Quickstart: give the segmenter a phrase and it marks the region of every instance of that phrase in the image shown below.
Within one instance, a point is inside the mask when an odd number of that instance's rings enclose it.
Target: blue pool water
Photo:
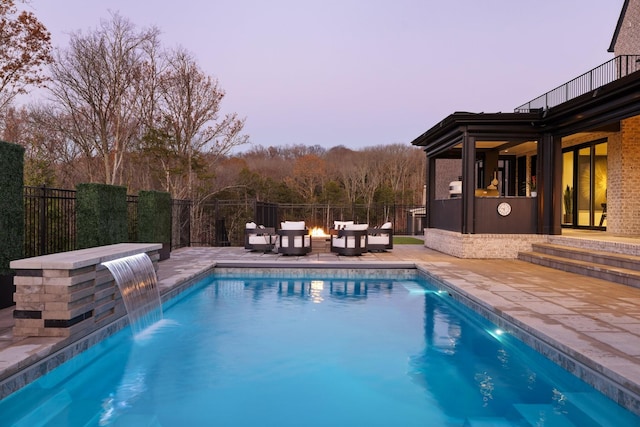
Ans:
[[[334,426],[580,426],[640,426],[640,419],[527,347],[423,281],[328,279],[237,279],[210,277],[164,306],[164,321],[134,339],[128,328],[102,342],[0,402],[0,425],[23,426]]]

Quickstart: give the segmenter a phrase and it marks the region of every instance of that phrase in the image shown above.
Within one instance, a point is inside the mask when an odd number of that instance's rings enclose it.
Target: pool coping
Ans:
[[[304,259],[293,259],[285,261],[210,260],[194,268],[177,271],[166,277],[159,276],[158,280],[163,302],[171,299],[189,288],[210,273],[238,270],[243,274],[249,269],[261,269],[255,275],[263,275],[266,269],[279,277],[308,274],[310,269],[325,272],[332,270],[340,270],[342,275],[357,275],[359,270],[370,271],[413,270],[424,278],[431,280],[434,285],[448,292],[452,297],[515,336],[540,353],[591,385],[596,389],[635,414],[640,415],[640,384],[615,368],[605,366],[567,343],[563,343],[530,325],[516,313],[496,307],[466,288],[460,280],[449,280],[433,270],[433,264],[410,261],[353,261],[329,262]],[[93,333],[74,342],[61,339],[40,339],[38,351],[23,358],[19,362],[8,368],[0,365],[0,400],[91,346],[125,327],[128,322],[125,316]]]
[[[279,261],[275,262],[271,261],[252,261],[230,260],[221,260],[215,262],[215,268],[255,268],[278,269],[285,269],[308,268],[329,270],[342,269],[375,269],[380,270],[407,269],[415,269],[415,262],[403,261],[393,261],[389,262],[373,261],[342,261],[339,263],[328,261]]]
[[[628,410],[640,416],[640,384],[629,379],[624,374],[602,364],[587,356],[578,349],[561,342],[547,334],[533,327],[517,317],[495,307],[459,286],[451,283],[433,274],[425,267],[417,264],[416,268],[437,287],[448,292],[451,297],[493,323],[503,331],[514,336],[541,354],[593,387],[600,392]]]

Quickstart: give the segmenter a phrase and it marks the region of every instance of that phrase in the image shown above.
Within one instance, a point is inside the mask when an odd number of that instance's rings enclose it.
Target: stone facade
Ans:
[[[616,38],[613,41],[613,51],[615,56],[624,55],[636,55],[640,54],[640,49],[638,48],[640,45],[640,0],[629,0],[625,13]]]
[[[640,187],[640,115],[622,121],[619,139],[609,144],[608,155],[608,179],[607,202],[608,206],[607,221],[607,231],[615,234],[626,235],[640,235],[640,200],[637,194]]]
[[[466,234],[431,228],[424,229],[424,246],[459,258],[494,259],[516,259],[520,251],[531,251],[533,243],[547,242],[548,236],[544,235],[530,234]]]
[[[640,186],[640,117],[633,117],[621,121],[621,129],[619,137],[613,140],[609,139],[608,150],[607,231],[615,234],[626,235],[640,235],[640,201],[634,194]],[[626,5],[626,10],[623,9],[618,27],[610,49],[616,55],[640,55],[640,0],[627,0]]]
[[[87,335],[125,316],[126,310],[116,283],[111,274],[100,263],[144,252],[148,254],[157,270],[161,244],[117,244],[113,245],[11,261],[11,268],[16,270],[14,300],[16,304],[14,313],[15,325],[13,330],[14,336],[62,337],[76,339]]]

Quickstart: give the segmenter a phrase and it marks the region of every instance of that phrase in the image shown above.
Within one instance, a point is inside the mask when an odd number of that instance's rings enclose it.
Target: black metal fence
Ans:
[[[128,226],[128,236],[129,242],[138,242],[137,236],[138,237],[137,231],[138,229],[138,196],[131,195],[127,195],[127,204]]]
[[[278,204],[260,202],[254,199],[244,200],[217,200],[199,204],[192,209],[191,227],[192,246],[242,246],[244,242],[244,236],[245,224],[252,221],[270,227],[277,227],[278,219]]]
[[[51,188],[44,186],[38,187],[24,186],[25,223],[25,234],[24,257],[31,257],[74,250],[76,249],[76,190],[70,190]],[[190,214],[191,202],[183,200],[172,200],[172,207],[173,214],[172,223],[172,249],[190,245]],[[127,195],[128,219],[128,238],[130,242],[137,242],[138,218],[138,196]]]
[[[377,205],[369,206],[357,204],[351,205],[303,204],[274,204],[249,200],[244,202],[236,201],[217,201],[202,205],[197,210],[194,227],[198,224],[199,229],[192,232],[192,246],[243,246],[245,224],[252,221],[268,227],[280,228],[280,221],[291,220],[295,221],[304,220],[309,228],[321,228],[327,233],[335,220],[352,220],[358,223],[368,223],[373,226],[392,221],[395,235],[418,235],[423,233],[425,213],[424,206],[406,205]]]
[[[195,205],[189,200],[174,200],[172,202],[172,216],[171,249],[190,246],[243,246],[245,224],[252,221],[270,227],[279,228],[279,222],[286,220],[304,220],[309,228],[318,227],[327,232],[335,220],[353,220],[359,223],[368,223],[374,226],[389,221],[393,223],[395,235],[413,235],[423,233],[424,206],[390,205],[375,205],[367,207],[363,205],[285,204],[268,203],[250,199],[244,201],[220,200]],[[72,250],[76,249],[76,191],[43,187],[24,187],[25,216],[25,258]],[[127,196],[128,216],[128,237],[130,242],[137,242],[138,216],[138,196]]]
[[[190,200],[172,199],[172,218],[171,241],[171,250],[183,247],[187,247],[191,246],[191,210],[192,204]]]
[[[67,251],[76,249],[76,230],[75,225],[76,221],[75,206],[76,194],[75,190],[67,190],[44,187],[24,187],[25,218],[25,257],[29,257]]]

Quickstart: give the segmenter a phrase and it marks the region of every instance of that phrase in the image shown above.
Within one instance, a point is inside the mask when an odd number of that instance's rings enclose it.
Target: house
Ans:
[[[515,258],[519,251],[530,250],[532,243],[543,241],[550,235],[560,235],[564,229],[575,228],[593,230],[627,236],[640,236],[640,198],[637,193],[640,183],[640,72],[640,0],[625,0],[609,50],[615,58],[507,113],[483,113],[455,112],[413,140],[412,144],[424,148],[427,158],[426,174],[427,178],[425,232],[425,246],[463,258]],[[449,185],[458,186],[462,180],[462,192],[449,192]]]

